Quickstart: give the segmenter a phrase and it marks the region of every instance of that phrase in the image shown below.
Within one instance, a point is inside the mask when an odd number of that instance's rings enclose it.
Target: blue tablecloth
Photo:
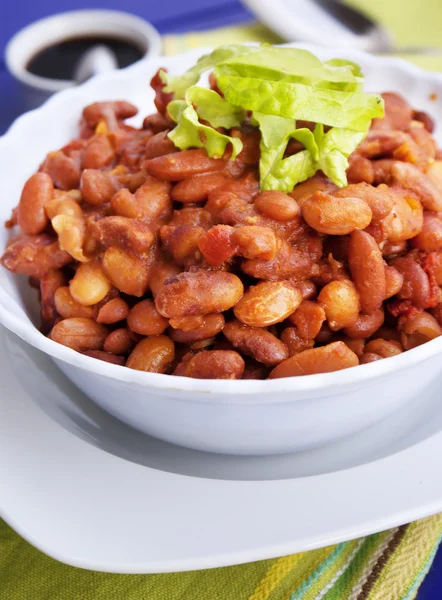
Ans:
[[[253,18],[247,10],[236,0],[165,0],[161,3],[157,0],[125,0],[124,4],[117,0],[50,0],[30,2],[26,0],[0,0],[0,134],[4,132],[21,110],[18,88],[11,76],[6,71],[3,55],[4,48],[9,38],[17,31],[33,21],[57,12],[87,8],[102,8],[128,11],[144,18],[154,24],[161,33],[168,33],[215,28],[247,21]],[[432,569],[421,587],[418,600],[442,600],[442,546],[433,564]]]

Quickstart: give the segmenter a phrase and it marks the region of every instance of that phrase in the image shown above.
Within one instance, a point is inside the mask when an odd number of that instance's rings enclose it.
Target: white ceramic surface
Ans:
[[[336,543],[406,523],[442,510],[442,480],[438,463],[442,448],[442,405],[440,401],[440,383],[431,390],[429,385],[417,400],[380,423],[341,442],[319,449],[290,455],[266,457],[238,457],[217,455],[179,448],[134,431],[90,402],[55,368],[49,357],[0,328],[0,515],[28,541],[57,560],[88,569],[130,573],[164,572],[216,567],[274,557]]]
[[[79,10],[61,13],[36,21],[19,31],[9,42],[5,51],[5,57],[7,68],[16,79],[22,84],[25,106],[29,109],[37,106],[52,94],[75,85],[74,81],[50,79],[38,76],[27,71],[26,66],[30,58],[46,47],[76,36],[111,36],[118,34],[123,38],[133,40],[144,52],[145,59],[160,55],[162,46],[160,34],[150,23],[139,17],[124,12],[109,10]]]
[[[441,372],[442,337],[396,357],[351,369],[329,374],[267,381],[208,381],[139,372],[91,359],[53,342],[39,333],[31,321],[37,322],[35,297],[24,280],[0,270],[0,321],[32,345],[53,357],[61,369],[96,403],[127,423],[161,439],[199,450],[237,454],[268,454],[302,450],[322,445],[356,432],[382,419],[419,395],[424,386],[436,381]],[[203,53],[202,49],[173,58],[154,59],[139,63],[128,69],[100,77],[78,88],[66,91],[52,99],[40,109],[20,118],[0,143],[0,173],[3,184],[3,201],[0,207],[0,219],[5,220],[18,199],[22,183],[37,167],[45,153],[61,146],[76,133],[76,124],[81,108],[92,101],[124,97],[138,105],[143,115],[152,110],[153,93],[145,84],[160,65],[175,73],[181,72]],[[366,75],[367,90],[394,90],[401,92],[418,108],[429,112],[442,124],[442,103],[430,101],[430,95],[435,93],[442,98],[442,76],[426,73],[399,60],[375,58],[359,52],[339,52],[339,56],[346,56],[360,63]],[[336,52],[304,45],[325,59],[336,56]],[[2,248],[8,234],[2,230],[0,240]]]

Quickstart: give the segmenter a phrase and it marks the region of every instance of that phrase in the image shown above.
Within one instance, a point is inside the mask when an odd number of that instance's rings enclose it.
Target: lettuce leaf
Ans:
[[[220,133],[211,127],[201,124],[199,121],[197,113],[191,104],[184,100],[174,100],[168,104],[167,109],[169,115],[178,125],[167,135],[179,149],[183,149],[204,147],[210,157],[219,158],[223,156],[227,146],[231,143],[232,149],[231,160],[234,160],[242,149],[243,145],[240,139],[231,137]]]
[[[285,192],[290,192],[296,184],[313,176],[316,171],[314,157],[318,155],[318,150],[314,135],[309,129],[304,128],[296,129],[296,122],[291,119],[254,112],[252,117],[259,125],[261,132],[261,140],[260,149],[261,155],[259,163],[261,190],[279,190]],[[296,139],[305,145],[306,149],[284,159],[284,154],[290,139]]]
[[[348,167],[348,156],[355,150],[357,146],[365,137],[369,126],[368,122],[366,132],[355,131],[344,128],[332,128],[326,134],[322,124],[317,125],[314,132],[319,151],[318,164],[317,169],[323,171],[334,183],[340,187],[344,187],[347,183],[346,171]]]
[[[222,127],[228,129],[239,126],[244,121],[246,114],[244,109],[234,106],[225,100],[215,91],[205,88],[194,86],[188,89],[184,97],[188,103],[193,104],[199,117],[205,121],[209,122],[214,128]]]
[[[256,111],[266,114],[309,121],[335,127],[343,127],[360,131],[366,131],[367,122],[374,118],[383,116],[383,100],[379,95],[360,92],[347,92],[317,88],[311,86],[281,81],[270,81],[244,77],[220,76],[217,80],[220,89],[228,102],[248,110]]]

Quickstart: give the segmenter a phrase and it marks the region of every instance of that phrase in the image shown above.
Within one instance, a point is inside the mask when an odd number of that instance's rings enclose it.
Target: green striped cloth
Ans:
[[[308,552],[250,564],[203,571],[158,575],[117,575],[86,571],[61,564],[39,552],[14,533],[4,522],[0,522],[0,600],[410,600],[415,598],[419,586],[429,569],[442,537],[442,513],[429,518],[363,538]]]

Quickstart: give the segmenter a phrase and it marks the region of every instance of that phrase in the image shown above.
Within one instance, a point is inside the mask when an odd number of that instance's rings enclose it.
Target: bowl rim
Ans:
[[[329,396],[342,392],[351,386],[356,389],[368,384],[373,380],[388,377],[442,354],[442,336],[394,357],[349,369],[328,373],[268,380],[223,380],[222,392],[218,380],[198,379],[139,371],[101,361],[84,355],[49,339],[37,329],[23,311],[4,289],[0,288],[0,323],[27,342],[55,359],[97,375],[129,384],[138,384],[152,390],[162,390],[166,392],[192,392],[198,394],[191,399],[195,401],[237,402],[238,398],[232,400],[232,396],[241,396],[243,401],[253,403],[267,403],[272,401],[271,393],[286,394],[285,399],[278,398],[278,402],[302,400],[307,393],[317,394],[323,391]],[[0,139],[0,146],[12,144],[12,137],[30,121],[41,118],[42,114],[52,114],[58,103],[62,104],[67,97],[87,88],[94,88],[106,80],[117,78],[124,80],[137,71],[141,72],[159,62],[170,65],[184,57],[196,58],[212,49],[206,47],[191,50],[173,57],[147,57],[125,69],[101,75],[79,86],[62,91],[54,95],[42,106],[20,116]],[[442,85],[442,74],[427,72],[399,58],[376,57],[365,52],[352,50],[339,50],[339,53],[355,60],[392,67],[435,83]],[[295,44],[289,43],[282,46],[304,48],[318,54],[336,52],[313,44]]]
[[[129,12],[96,8],[60,12],[37,20],[33,22],[16,32],[8,42],[5,49],[5,63],[11,75],[25,85],[47,92],[57,92],[75,86],[75,82],[67,79],[51,79],[33,74],[26,69],[26,60],[21,60],[17,55],[22,47],[27,45],[28,40],[38,35],[39,41],[33,48],[26,51],[27,60],[51,44],[80,35],[80,31],[65,31],[64,28],[78,25],[84,30],[82,35],[86,35],[90,29],[98,33],[103,26],[107,29],[112,25],[118,24],[132,30],[133,35],[138,35],[146,44],[146,49],[142,58],[138,62],[161,54],[162,46],[162,38],[154,26],[143,18]],[[46,38],[49,33],[49,42]]]

